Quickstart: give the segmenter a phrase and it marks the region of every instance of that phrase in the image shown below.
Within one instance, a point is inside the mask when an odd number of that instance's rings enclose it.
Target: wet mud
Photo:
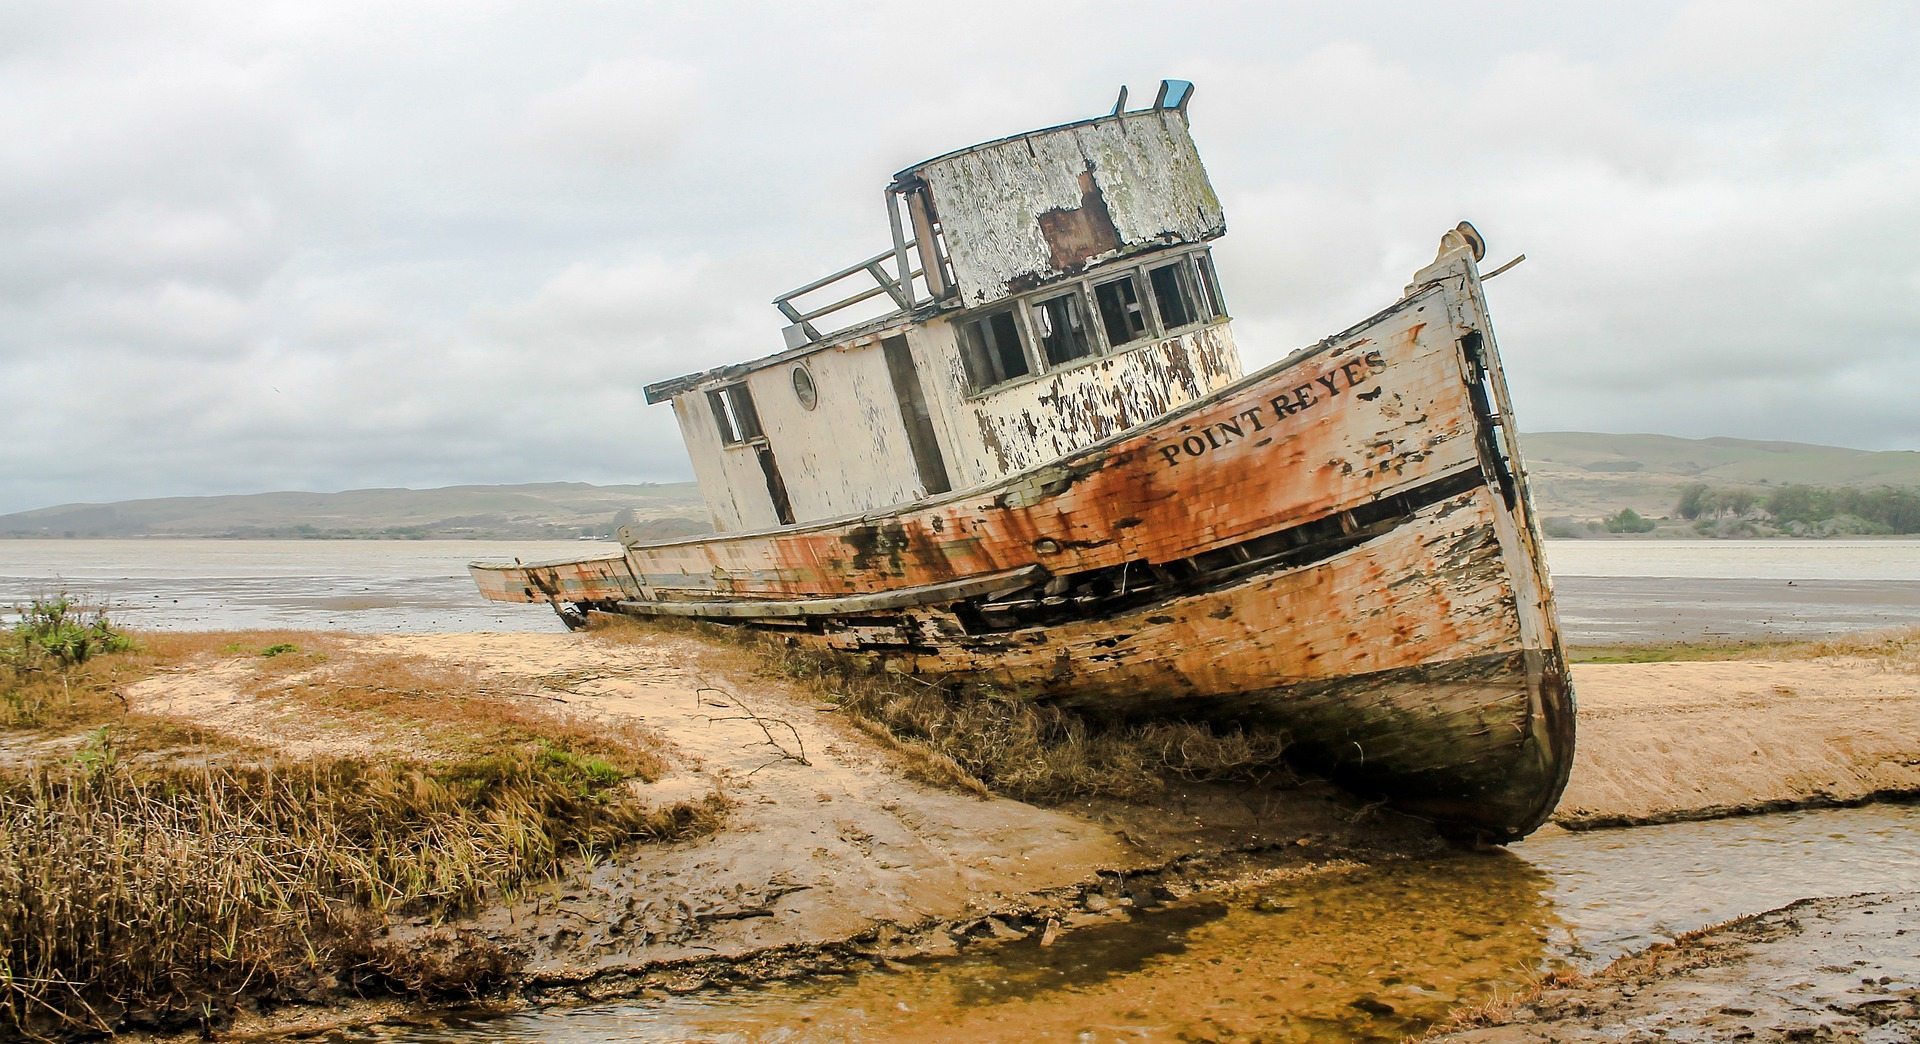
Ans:
[[[1451,1044],[1527,1044],[1565,1042],[1784,1040],[1920,1041],[1920,891],[1805,900],[1696,933],[1619,960],[1587,980],[1539,992],[1490,1017],[1491,1025],[1428,1037]]]

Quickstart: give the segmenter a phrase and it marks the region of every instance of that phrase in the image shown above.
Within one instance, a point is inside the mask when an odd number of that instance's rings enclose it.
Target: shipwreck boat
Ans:
[[[1283,731],[1301,762],[1458,833],[1504,842],[1533,831],[1555,807],[1573,758],[1574,701],[1481,279],[1482,240],[1467,223],[1450,231],[1398,301],[1349,329],[1244,376],[1208,245],[1226,232],[1222,211],[1188,132],[1189,83],[1166,81],[1151,107],[1070,123],[951,152],[903,170],[885,190],[892,248],[780,297],[786,351],[646,387],[648,402],[672,402],[716,534],[647,543],[622,530],[623,554],[576,561],[470,567],[486,598],[552,604],[572,625],[588,611],[683,617],[772,631],[904,672],[985,681],[1101,715],[1188,717]],[[880,314],[822,332],[863,305]]]

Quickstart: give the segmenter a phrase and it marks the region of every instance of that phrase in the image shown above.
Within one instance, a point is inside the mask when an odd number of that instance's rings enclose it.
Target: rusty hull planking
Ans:
[[[988,634],[971,634],[950,614],[920,611],[902,619],[893,635],[870,625],[855,632],[802,637],[898,670],[990,682],[1108,716],[1200,718],[1277,730],[1299,741],[1295,752],[1357,790],[1405,791],[1409,780],[1420,780],[1422,811],[1481,809],[1493,837],[1522,837],[1549,813],[1560,792],[1550,776],[1564,770],[1538,705],[1563,699],[1564,673],[1557,650],[1526,646],[1516,592],[1503,559],[1497,494],[1482,486],[1421,509],[1408,521],[1320,562],[1172,599],[1119,615]]]
[[[484,597],[497,601],[545,603],[603,603],[641,597],[642,589],[634,579],[624,554],[595,559],[533,564],[475,563],[469,565],[469,571]]]

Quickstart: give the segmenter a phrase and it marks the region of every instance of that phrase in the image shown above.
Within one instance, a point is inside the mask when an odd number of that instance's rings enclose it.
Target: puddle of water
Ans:
[[[1507,850],[1391,863],[1226,900],[1210,896],[1067,933],[1050,949],[1028,942],[886,972],[413,1028],[374,1027],[332,1038],[450,1044],[478,1041],[1153,1040],[1386,1041],[1420,1031],[1452,1007],[1518,988],[1552,966],[1592,968],[1622,953],[1700,926],[1814,896],[1920,888],[1920,807],[1875,806],[1581,834],[1548,832]]]

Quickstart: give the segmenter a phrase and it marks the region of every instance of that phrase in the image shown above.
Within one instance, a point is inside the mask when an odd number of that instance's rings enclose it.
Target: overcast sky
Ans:
[[[1384,308],[1457,219],[1471,218],[1490,241],[1489,265],[1525,251],[1530,260],[1488,288],[1523,430],[1644,431],[1920,449],[1920,8],[1910,4],[1329,4],[1007,3],[792,5],[453,2],[27,3],[0,4],[0,510],[148,496],[561,480],[679,480],[691,475],[668,409],[643,404],[643,383],[780,349],[773,295],[887,246],[881,191],[895,170],[952,147],[1105,112],[1122,82],[1143,103],[1163,76],[1196,81],[1191,126],[1229,219],[1215,256],[1250,369]]]

